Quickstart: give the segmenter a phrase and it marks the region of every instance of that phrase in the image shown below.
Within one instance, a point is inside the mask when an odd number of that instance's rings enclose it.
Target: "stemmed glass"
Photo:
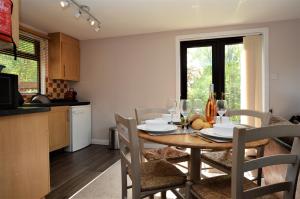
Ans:
[[[201,111],[202,111],[201,106],[202,104],[200,99],[194,99],[193,106],[193,108],[196,114],[200,115]]]
[[[187,132],[187,119],[188,115],[190,112],[192,108],[191,101],[187,99],[182,99],[180,102],[180,111],[184,118],[184,132]]]
[[[171,125],[173,125],[173,119],[175,112],[176,114],[177,105],[177,101],[178,100],[169,98],[167,102],[167,108],[170,113],[170,115],[171,119],[170,117],[171,122],[170,120]]]
[[[222,123],[222,118],[225,113],[226,113],[227,109],[227,101],[225,100],[217,100],[217,112],[220,117],[220,123]]]

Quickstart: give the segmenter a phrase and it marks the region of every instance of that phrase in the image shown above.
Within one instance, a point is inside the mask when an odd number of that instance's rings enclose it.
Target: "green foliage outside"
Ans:
[[[4,73],[15,74],[19,76],[19,88],[24,87],[25,83],[32,83],[37,85],[38,81],[38,62],[34,60],[26,59],[17,56],[17,60],[14,60],[14,56],[4,54],[0,53],[0,65],[3,65],[7,67],[2,71]],[[20,43],[17,51],[21,51],[30,54],[35,54],[35,51],[34,44],[20,39]],[[39,92],[37,88],[24,88],[26,89],[22,89],[22,93],[35,93]]]
[[[189,48],[187,52],[187,77],[188,81],[187,84],[188,88],[187,91],[188,95],[188,99],[200,99],[201,102],[202,112],[204,112],[205,106],[208,98],[209,92],[209,87],[212,82],[212,48],[210,47],[202,47],[200,48]]]
[[[240,109],[241,89],[241,78],[240,74],[241,68],[241,62],[242,44],[236,44],[234,45],[227,45],[225,48],[225,97],[227,101],[228,105],[228,108],[233,109]]]
[[[201,99],[201,106],[204,112],[206,103],[208,98],[209,92],[209,86],[212,82],[212,47],[200,47],[196,48],[189,48],[187,52],[188,82],[188,99]],[[240,109],[240,75],[241,55],[242,43],[237,45],[227,45],[225,51],[225,97],[228,102],[228,108],[233,109]]]

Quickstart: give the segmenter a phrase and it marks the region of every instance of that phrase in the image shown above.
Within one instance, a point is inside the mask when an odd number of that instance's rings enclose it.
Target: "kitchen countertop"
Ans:
[[[15,109],[1,109],[0,112],[0,117],[3,116],[19,115],[24,114],[29,114],[42,112],[46,112],[50,111],[50,108],[48,107],[19,107]]]
[[[47,107],[62,106],[73,106],[88,105],[91,103],[89,102],[53,102],[45,104],[37,103],[26,103],[22,106],[27,107]]]

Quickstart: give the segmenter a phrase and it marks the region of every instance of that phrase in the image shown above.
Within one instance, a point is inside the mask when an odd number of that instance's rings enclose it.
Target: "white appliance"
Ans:
[[[68,148],[66,148],[66,151],[73,152],[81,149],[91,144],[91,105],[84,105],[80,106],[71,106],[69,111],[70,117],[70,144]]]

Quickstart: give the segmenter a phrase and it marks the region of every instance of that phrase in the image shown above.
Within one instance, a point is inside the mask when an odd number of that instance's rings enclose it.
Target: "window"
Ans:
[[[181,58],[180,62],[181,68],[181,99],[200,99],[204,108],[208,97],[209,85],[213,82],[217,99],[221,98],[224,96],[228,102],[230,108],[240,108],[240,86],[241,78],[240,80],[241,61],[241,57],[243,45],[243,37],[235,37],[231,38],[214,39],[204,40],[184,41],[180,43],[180,54]]]
[[[19,45],[17,49],[17,60],[14,59],[14,52],[10,49],[6,49],[0,50],[0,64],[7,67],[2,71],[5,73],[15,74],[19,76],[19,91],[23,94],[35,94],[40,92],[40,43],[39,41],[23,35],[20,35]]]

